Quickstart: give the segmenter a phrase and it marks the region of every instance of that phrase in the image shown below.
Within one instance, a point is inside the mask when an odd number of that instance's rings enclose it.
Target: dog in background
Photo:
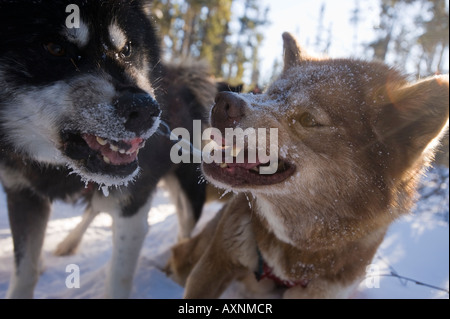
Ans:
[[[349,59],[328,59],[318,60],[308,56],[289,33],[284,33],[284,72],[262,95],[219,93],[211,115],[211,125],[223,131],[227,128],[277,128],[279,132],[279,169],[274,175],[261,175],[257,172],[265,165],[257,159],[256,163],[203,163],[203,171],[208,181],[217,186],[238,193],[198,235],[175,246],[169,265],[176,281],[186,285],[185,298],[218,298],[233,279],[251,281],[262,280],[264,287],[283,286],[285,298],[348,298],[364,277],[367,265],[371,262],[390,224],[400,216],[407,213],[413,204],[418,180],[432,158],[434,149],[448,124],[449,112],[449,76],[435,76],[411,83],[398,71],[378,62],[368,62]]]
[[[106,297],[125,298],[129,296],[141,247],[148,230],[147,216],[151,206],[151,199],[158,182],[165,177],[169,180],[177,200],[183,238],[189,234],[201,212],[205,195],[205,185],[199,182],[199,166],[186,164],[174,165],[169,156],[173,143],[159,132],[162,121],[170,128],[183,127],[192,129],[193,119],[204,119],[216,93],[215,84],[204,67],[197,65],[169,65],[161,63],[159,43],[149,12],[150,1],[138,0],[84,1],[80,0],[54,1],[0,0],[0,178],[7,196],[7,202],[14,247],[15,268],[7,296],[11,298],[31,298],[39,275],[39,261],[52,201],[58,199],[74,201],[84,199],[87,204],[87,216],[93,216],[100,211],[112,213],[113,221],[113,253],[107,274]],[[66,25],[68,5],[77,5],[80,13],[79,28],[70,28]],[[77,244],[69,241],[69,245],[61,249],[70,250]]]

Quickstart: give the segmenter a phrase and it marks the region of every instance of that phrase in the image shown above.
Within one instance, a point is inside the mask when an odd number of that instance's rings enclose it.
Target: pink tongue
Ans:
[[[137,159],[137,155],[136,151],[131,153],[130,155],[125,154],[121,154],[117,152],[115,152],[109,148],[109,144],[105,146],[101,146],[103,147],[99,150],[103,156],[105,156],[108,158],[112,165],[124,165],[129,164],[133,162]]]
[[[137,159],[137,152],[142,146],[144,139],[140,138],[136,138],[129,141],[121,141],[120,144],[126,144],[127,146],[126,150],[128,154],[122,154],[118,152],[112,150],[109,143],[103,146],[98,143],[96,136],[92,135],[84,134],[83,138],[91,149],[95,151],[100,152],[103,157],[108,159],[112,165],[124,165],[132,163]]]
[[[144,139],[140,138],[136,138],[134,139],[129,141],[125,141],[123,142],[127,144],[132,146],[131,147],[131,148],[127,150],[127,152],[134,153],[141,148],[142,143],[143,145]]]

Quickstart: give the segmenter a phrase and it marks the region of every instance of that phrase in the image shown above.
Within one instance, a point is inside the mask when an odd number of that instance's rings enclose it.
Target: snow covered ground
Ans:
[[[393,224],[378,252],[367,278],[360,286],[354,298],[449,298],[449,171],[446,167],[431,170],[423,181],[421,188],[422,197],[413,213],[405,217]],[[80,220],[83,206],[72,206],[58,202],[54,205],[52,217],[48,227],[44,248],[44,270],[35,292],[35,298],[102,298],[106,266],[111,254],[111,218],[105,214],[99,215],[88,230],[77,254],[69,257],[57,257],[52,254],[57,245]],[[175,283],[160,270],[166,263],[171,245],[175,242],[178,227],[174,207],[170,202],[167,192],[160,188],[154,199],[154,204],[149,216],[151,228],[145,242],[135,279],[132,298],[177,299],[182,297],[183,289]],[[13,251],[11,235],[9,228],[4,192],[0,188],[0,298],[4,298],[8,288],[13,262]],[[240,284],[236,283],[224,293],[223,298],[269,298],[275,295],[249,296]],[[66,271],[66,266],[76,264],[80,270],[80,288],[70,289],[66,287],[66,280],[70,273]],[[221,207],[217,202],[207,205],[200,225],[204,224]]]

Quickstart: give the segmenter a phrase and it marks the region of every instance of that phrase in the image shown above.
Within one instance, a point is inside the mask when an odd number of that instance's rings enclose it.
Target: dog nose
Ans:
[[[134,133],[139,136],[145,133],[152,128],[156,118],[161,114],[161,110],[156,100],[150,95],[142,91],[128,90],[126,91],[122,91],[120,97],[115,100],[114,106],[118,115],[119,116],[125,119],[125,129]]]
[[[212,111],[211,116],[211,125],[216,128],[223,130],[226,128],[235,128],[240,121],[245,115],[245,111],[247,103],[241,98],[238,94],[230,92],[221,92],[216,95],[215,104]]]

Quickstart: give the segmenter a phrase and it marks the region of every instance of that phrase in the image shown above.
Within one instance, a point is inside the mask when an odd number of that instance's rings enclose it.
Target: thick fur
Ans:
[[[113,217],[113,253],[108,272],[105,297],[124,298],[129,297],[135,268],[143,240],[148,230],[147,216],[151,205],[151,197],[159,181],[166,176],[172,180],[176,190],[175,197],[180,199],[182,237],[187,236],[201,212],[205,195],[205,184],[199,184],[200,167],[187,164],[173,165],[169,156],[172,143],[158,127],[162,121],[171,128],[182,127],[191,128],[193,119],[203,120],[217,90],[204,65],[170,65],[161,63],[159,44],[148,9],[148,1],[48,1],[0,0],[0,145],[0,177],[6,193],[14,243],[15,267],[8,294],[9,298],[31,298],[39,275],[39,259],[52,201],[58,199],[75,201],[83,198],[87,203],[86,217],[74,236],[59,247],[62,254],[75,250],[84,230],[99,211],[110,212]],[[65,24],[68,14],[65,7],[75,3],[80,9],[80,28],[70,30]],[[129,154],[122,153],[121,147],[129,148]]]
[[[245,183],[228,178],[234,169],[212,164],[203,164],[203,169],[208,180],[217,186],[238,192],[199,236],[176,246],[170,264],[178,282],[186,284],[185,298],[217,298],[233,279],[251,276],[259,271],[262,259],[280,281],[294,284],[284,291],[284,298],[348,298],[365,275],[366,267],[371,261],[389,226],[395,219],[409,211],[416,197],[415,189],[422,172],[433,156],[433,149],[448,124],[449,112],[449,76],[436,76],[411,83],[399,72],[380,63],[347,59],[335,60],[316,60],[306,55],[291,35],[287,33],[283,35],[285,46],[285,69],[279,79],[262,95],[240,95],[219,93],[211,117],[212,122],[222,128],[233,123],[232,127],[279,128],[280,158],[290,169],[291,174],[285,180],[269,185],[268,179],[278,177],[254,177],[254,181],[266,178],[262,187],[250,179]],[[192,254],[182,251],[191,248]]]

